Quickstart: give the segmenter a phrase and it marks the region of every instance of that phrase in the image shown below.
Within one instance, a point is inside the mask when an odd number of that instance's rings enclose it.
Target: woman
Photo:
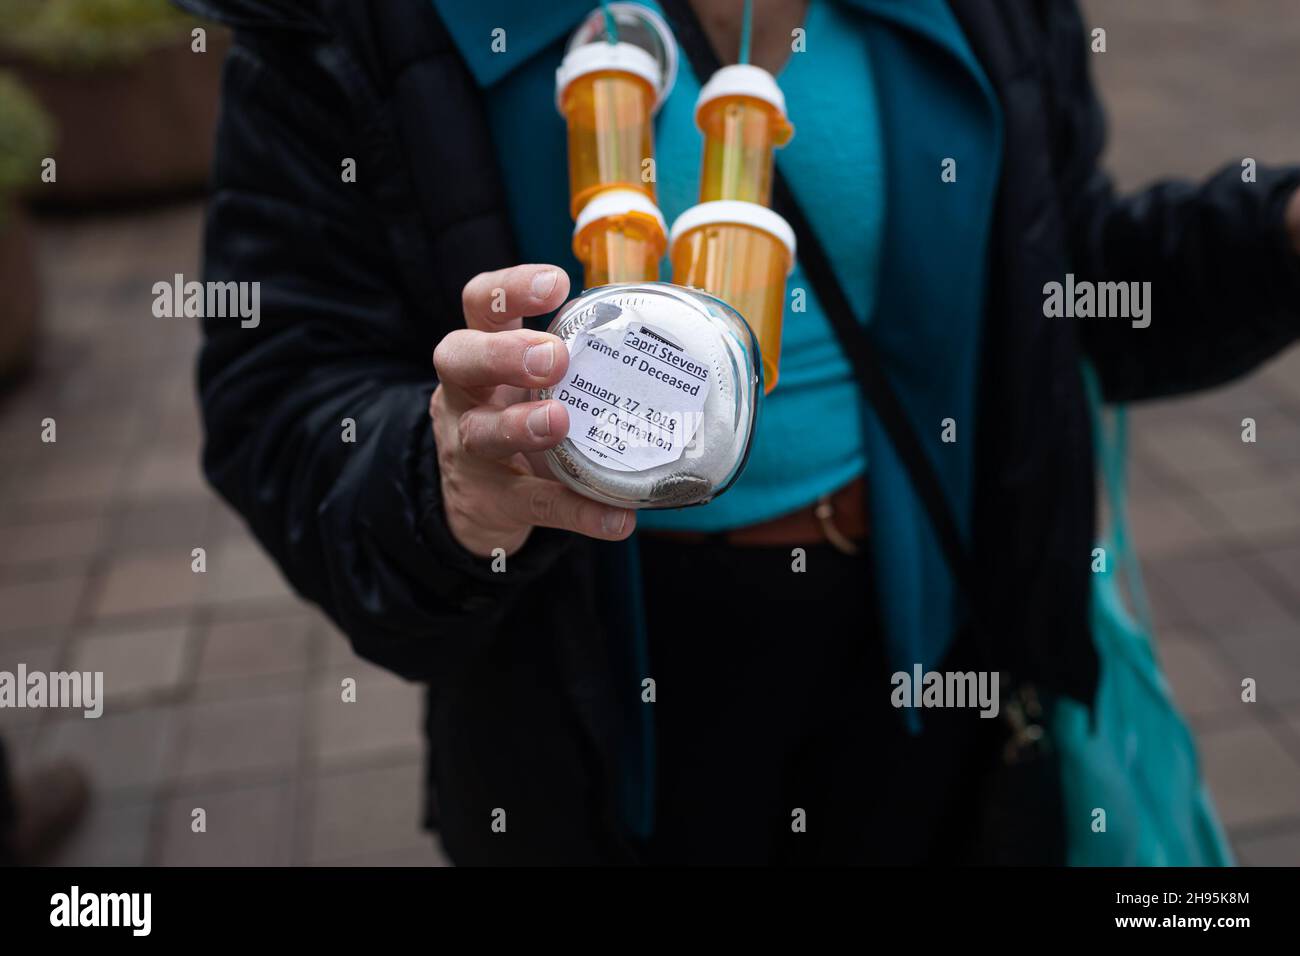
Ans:
[[[984,796],[1006,729],[974,708],[905,709],[896,674],[979,672],[1088,702],[1097,677],[1086,612],[1094,521],[1092,461],[1080,363],[1095,365],[1107,399],[1128,400],[1207,388],[1246,371],[1300,334],[1300,170],[1262,170],[1247,184],[1235,162],[1202,186],[1166,183],[1120,198],[1099,169],[1103,117],[1088,79],[1089,36],[1073,3],[964,0],[773,0],[756,4],[752,60],[778,74],[797,133],[777,162],[855,319],[866,325],[972,558],[969,580],[957,582],[916,485],[832,330],[833,289],[800,264],[789,285],[806,293],[806,312],[787,308],[781,383],[766,402],[749,466],[732,491],[698,510],[636,514],[586,501],[549,477],[536,454],[562,439],[569,422],[561,404],[528,401],[528,390],[560,381],[568,362],[562,343],[538,329],[573,290],[562,122],[553,108],[553,69],[592,0],[550,3],[367,2],[318,8],[274,0],[184,0],[186,6],[234,25],[208,229],[207,279],[262,282],[262,320],[256,330],[209,318],[199,374],[208,433],[204,468],[303,594],[330,613],[361,655],[429,685],[430,811],[455,862],[905,862],[1062,857],[1059,806],[1049,798],[1016,829],[993,837],[983,821],[1007,807]],[[735,61],[741,0],[663,4],[687,56],[656,124],[658,199],[669,219],[694,200],[700,159],[691,110],[710,55]],[[1071,282],[1150,282],[1150,323],[1049,315],[1046,287]]]

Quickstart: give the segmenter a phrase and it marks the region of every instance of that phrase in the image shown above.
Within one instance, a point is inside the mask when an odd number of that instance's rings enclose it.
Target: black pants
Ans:
[[[685,543],[640,536],[649,630],[651,671],[656,683],[657,822],[648,853],[652,861],[678,863],[940,863],[966,860],[979,811],[978,781],[999,738],[999,720],[979,718],[977,709],[923,709],[923,733],[912,735],[890,700],[892,686],[875,601],[870,558],[846,556],[827,545],[806,548],[806,571],[795,572],[790,548],[735,548],[714,541]],[[940,670],[965,670],[966,643],[958,639]]]

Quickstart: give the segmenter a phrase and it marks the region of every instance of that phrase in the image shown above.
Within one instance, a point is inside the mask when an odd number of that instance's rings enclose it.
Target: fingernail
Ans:
[[[549,374],[554,364],[554,343],[549,342],[544,344],[531,346],[525,352],[524,364],[527,372],[532,376],[541,377]]]
[[[542,405],[532,410],[527,416],[526,424],[529,431],[535,438],[542,438],[550,436],[549,415],[548,406]]]
[[[555,288],[558,277],[558,272],[554,270],[549,270],[535,275],[531,282],[532,293],[538,299],[546,299]]]
[[[602,525],[606,533],[613,535],[621,534],[624,528],[626,521],[626,511],[620,510],[608,510],[604,515],[602,519]]]

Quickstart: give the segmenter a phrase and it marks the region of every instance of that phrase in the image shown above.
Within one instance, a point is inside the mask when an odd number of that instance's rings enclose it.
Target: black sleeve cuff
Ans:
[[[420,441],[416,476],[420,506],[419,529],[441,566],[458,580],[450,581],[447,597],[453,597],[467,609],[485,600],[500,601],[505,592],[529,583],[547,571],[573,544],[575,536],[572,532],[545,528],[534,528],[524,546],[506,559],[505,571],[493,571],[494,558],[478,556],[468,551],[453,535],[447,523],[441,492],[436,449],[431,429],[426,423]]]

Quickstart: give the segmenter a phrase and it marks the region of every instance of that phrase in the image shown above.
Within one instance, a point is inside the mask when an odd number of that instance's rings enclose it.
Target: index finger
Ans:
[[[545,314],[559,307],[569,295],[569,279],[562,268],[545,264],[529,264],[478,274],[467,283],[462,292],[463,313],[468,327],[484,331],[496,331],[521,328],[522,317]]]
[[[494,334],[470,329],[458,329],[447,334],[436,346],[433,357],[434,366],[440,381],[467,389],[492,388],[502,385],[510,385],[522,388],[537,388],[558,383],[568,369],[568,353],[563,342],[551,333],[521,329]]]

